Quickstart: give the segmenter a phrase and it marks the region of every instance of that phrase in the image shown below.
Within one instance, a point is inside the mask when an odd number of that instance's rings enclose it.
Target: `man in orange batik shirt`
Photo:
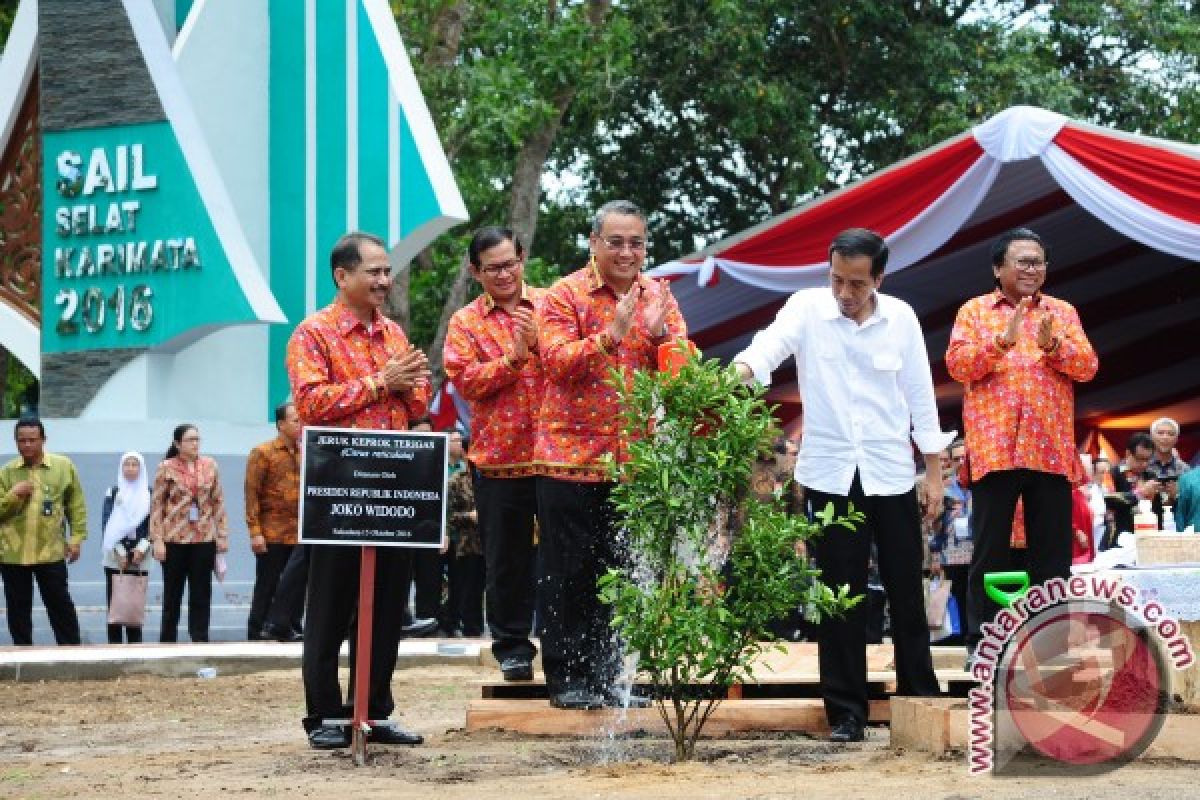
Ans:
[[[529,680],[533,678],[532,662],[537,651],[530,639],[534,607],[534,524],[536,512],[536,483],[533,466],[534,444],[543,391],[543,371],[538,355],[534,314],[546,291],[524,283],[524,251],[510,228],[484,227],[475,233],[468,252],[472,275],[484,289],[483,294],[453,315],[448,326],[443,358],[446,374],[470,406],[472,432],[469,459],[475,470],[474,493],[485,560],[487,620],[492,637],[492,651],[506,680]]]
[[[411,419],[425,415],[430,397],[429,368],[425,354],[411,346],[401,327],[380,312],[391,285],[391,268],[383,241],[374,235],[355,232],[342,236],[331,251],[331,267],[338,294],[333,303],[306,318],[294,331],[287,348],[287,367],[296,409],[305,425],[407,431]],[[302,664],[307,710],[304,725],[313,749],[349,747],[351,737],[346,726],[326,721],[350,717],[352,710],[344,704],[338,678],[339,651],[357,607],[360,548],[336,545],[312,545],[310,555],[306,622]],[[386,720],[394,709],[391,687],[401,626],[402,605],[395,596],[410,564],[407,550],[382,546],[377,553],[370,686],[356,689],[368,691],[368,712],[370,720]],[[369,741],[387,744],[420,744],[423,738],[384,721],[371,729]],[[351,676],[356,638],[351,636]]]
[[[627,201],[613,201],[601,207],[594,218],[590,237],[591,263],[558,281],[547,294],[538,318],[538,341],[546,382],[535,453],[539,476],[537,490],[542,536],[540,543],[539,620],[543,664],[552,706],[583,710],[616,703],[613,686],[621,665],[609,624],[611,613],[597,598],[597,578],[622,560],[609,497],[613,484],[610,463],[626,459],[616,390],[607,383],[612,368],[627,375],[638,369],[655,369],[659,344],[687,334],[677,303],[664,282],[654,282],[641,274],[646,252],[646,219],[640,208]]]
[[[1048,264],[1042,239],[1030,229],[1019,228],[1004,234],[993,244],[992,259],[996,290],[965,302],[957,315],[946,356],[948,372],[965,386],[963,416],[973,504],[971,524],[975,544],[969,572],[967,644],[971,653],[980,638],[980,626],[992,619],[999,609],[984,591],[984,574],[1010,570],[1010,539],[1018,497],[1023,501],[1027,531],[1027,569],[1034,584],[1069,575],[1072,558],[1071,487],[1083,481],[1082,468],[1075,448],[1073,382],[1086,382],[1096,374],[1098,359],[1071,304],[1041,293]]]

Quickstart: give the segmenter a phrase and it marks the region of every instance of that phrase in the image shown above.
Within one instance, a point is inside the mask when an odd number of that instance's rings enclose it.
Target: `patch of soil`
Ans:
[[[1069,796],[1179,800],[1179,787],[1193,784],[1193,765],[1136,764],[1105,776],[1063,783],[1060,777],[997,779],[968,777],[964,758],[940,759],[889,750],[886,729],[872,728],[865,743],[841,748],[808,736],[769,735],[701,741],[694,763],[671,765],[672,744],[662,737],[592,738],[525,737],[499,731],[464,732],[466,703],[479,695],[478,681],[494,677],[490,668],[439,666],[399,670],[393,680],[401,724],[425,735],[427,744],[418,748],[374,747],[367,767],[356,768],[347,751],[310,751],[300,726],[304,700],[298,670],[199,679],[140,676],[103,681],[0,684],[0,798],[192,798],[225,796],[399,798],[443,799],[491,797],[513,800],[540,798],[788,798],[810,796],[905,798]]]

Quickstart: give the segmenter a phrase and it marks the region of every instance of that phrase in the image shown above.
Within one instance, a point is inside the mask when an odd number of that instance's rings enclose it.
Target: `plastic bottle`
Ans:
[[[1163,506],[1163,532],[1172,534],[1177,533],[1175,520],[1171,506]]]
[[[1138,503],[1138,510],[1134,516],[1134,533],[1138,534],[1153,533],[1158,531],[1158,520],[1152,509],[1151,501],[1142,498]]]

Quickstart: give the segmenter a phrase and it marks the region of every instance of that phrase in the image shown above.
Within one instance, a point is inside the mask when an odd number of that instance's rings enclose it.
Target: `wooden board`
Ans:
[[[494,729],[529,735],[590,736],[605,734],[624,734],[640,731],[665,734],[666,728],[657,708],[620,710],[570,711],[552,708],[545,700],[488,699],[472,701],[467,708],[466,730],[471,731]],[[761,731],[825,734],[828,730],[822,701],[815,699],[744,699],[723,701],[712,714],[704,728],[705,736],[721,736],[729,734]],[[870,702],[870,723],[886,724],[891,716],[888,700],[875,700]]]
[[[966,752],[968,738],[969,713],[961,700],[941,698],[896,698],[891,699],[891,747],[921,751],[941,756],[948,752]],[[1200,761],[1200,715],[1168,713],[1160,732],[1143,755],[1144,759],[1169,758],[1192,762]]]
[[[730,687],[730,698],[820,698],[819,676],[814,665],[811,671],[795,670],[756,673],[754,682]],[[483,699],[543,699],[548,697],[543,674],[538,672],[532,681],[510,682],[499,680],[482,680],[478,682]],[[936,674],[943,688],[954,697],[965,696],[966,692],[975,682],[972,676],[958,668],[937,670]],[[869,671],[867,677],[869,697],[882,698],[894,694],[896,687],[896,674],[891,671]],[[641,681],[639,686],[648,692],[649,685]]]

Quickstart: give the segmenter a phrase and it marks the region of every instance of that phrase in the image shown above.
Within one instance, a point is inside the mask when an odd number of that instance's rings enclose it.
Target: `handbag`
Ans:
[[[112,588],[108,611],[108,624],[135,627],[141,627],[144,622],[149,575],[129,572],[118,572],[111,576]]]
[[[941,626],[935,630],[931,628],[930,633],[930,642],[937,642],[962,633],[961,618],[956,598],[950,594]]]
[[[951,595],[952,580],[935,578],[929,582],[926,597],[927,624],[930,631],[938,631],[943,627],[947,613],[947,608]]]

